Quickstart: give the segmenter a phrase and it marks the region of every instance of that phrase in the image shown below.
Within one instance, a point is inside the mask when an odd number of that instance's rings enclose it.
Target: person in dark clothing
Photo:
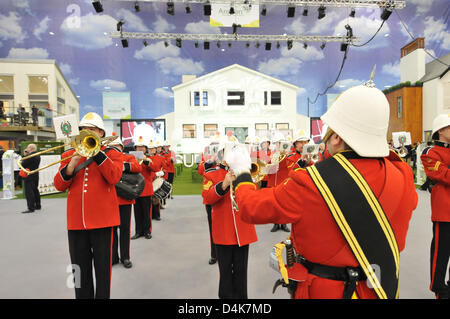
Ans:
[[[38,107],[34,104],[32,107],[32,118],[33,126],[37,126],[38,122],[38,111],[39,111]]]
[[[31,174],[24,178],[24,187],[25,195],[27,203],[27,210],[21,213],[32,213],[36,210],[41,210],[41,203],[40,194],[38,189],[39,181],[39,174],[35,173],[36,174]],[[22,166],[26,169],[31,171],[37,169],[40,163],[40,156],[35,156],[22,161]],[[37,148],[35,144],[29,144],[24,151],[24,157],[32,154],[36,152]]]

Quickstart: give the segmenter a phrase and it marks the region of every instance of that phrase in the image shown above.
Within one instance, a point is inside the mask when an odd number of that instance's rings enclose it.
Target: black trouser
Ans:
[[[174,177],[174,173],[170,173],[169,171],[167,181],[171,184],[173,185]]]
[[[130,259],[130,233],[131,211],[131,203],[126,205],[119,205],[120,217],[120,226],[114,227],[113,236],[113,262],[116,263],[119,261],[119,256],[118,249],[119,243],[117,230],[120,229],[120,259],[123,263],[124,260]]]
[[[151,204],[151,196],[144,196],[136,198],[134,206],[135,226],[135,231],[136,235],[145,235],[151,233],[151,218],[150,214]]]
[[[151,217],[152,219],[156,219],[160,218],[160,205],[161,205],[159,201],[157,204],[154,204],[152,200],[152,207],[151,208],[152,212]]]
[[[110,299],[111,265],[112,235],[113,227],[102,228],[89,230],[68,230],[69,251],[74,274],[75,284],[75,295],[77,299],[91,299],[95,297],[97,299]],[[95,295],[94,292],[94,286],[92,268],[93,263],[95,270]]]
[[[450,222],[433,222],[433,238],[431,243],[430,266],[431,281],[430,290],[438,294],[449,294],[449,287],[445,283],[445,279],[449,263],[450,249]]]
[[[219,265],[220,278],[219,285],[219,299],[248,299],[247,292],[247,276],[248,260],[249,244],[241,247],[237,245],[222,245],[216,244],[218,265]]]
[[[41,207],[41,202],[39,190],[38,191],[39,180],[37,179],[38,180],[25,181],[24,183],[24,187],[25,195],[27,203],[28,210],[33,211]]]
[[[205,205],[206,210],[207,214],[209,230],[210,238],[210,254],[211,258],[216,258],[216,246],[213,241],[212,232],[212,219],[211,215],[212,207],[211,205]]]

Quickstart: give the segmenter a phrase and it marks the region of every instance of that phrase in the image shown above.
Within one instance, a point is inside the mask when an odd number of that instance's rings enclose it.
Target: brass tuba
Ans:
[[[17,163],[20,169],[29,175],[35,173],[66,160],[71,158],[77,155],[88,158],[95,156],[100,150],[102,146],[106,146],[116,139],[119,136],[112,136],[101,138],[95,133],[89,130],[81,130],[79,135],[75,136],[70,143],[58,146],[39,152],[30,155],[22,158],[17,161]],[[21,164],[22,161],[54,150],[71,145],[75,150],[74,154],[70,156],[62,158],[58,161],[49,164],[32,171],[26,170]]]

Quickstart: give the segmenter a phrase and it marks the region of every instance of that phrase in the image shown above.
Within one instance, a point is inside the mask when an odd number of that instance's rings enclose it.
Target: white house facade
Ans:
[[[208,141],[210,136],[218,132],[222,135],[231,130],[242,143],[247,136],[270,136],[275,131],[281,131],[285,136],[292,135],[295,130],[301,128],[308,132],[310,128],[310,122],[308,117],[297,114],[297,92],[300,88],[294,85],[237,64],[229,66],[199,77],[193,76],[183,76],[183,82],[171,88],[174,94],[174,112],[159,118],[166,118],[168,137],[172,144],[178,145],[178,151],[184,153],[200,153]]]

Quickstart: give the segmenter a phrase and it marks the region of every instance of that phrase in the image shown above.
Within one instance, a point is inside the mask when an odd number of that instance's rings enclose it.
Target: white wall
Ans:
[[[432,123],[435,117],[440,114],[445,113],[449,113],[450,106],[444,107],[444,87],[443,83],[450,81],[450,74],[447,73],[442,79],[436,78],[432,80],[428,81],[423,84],[423,131],[432,130]]]
[[[408,81],[415,82],[421,79],[425,74],[425,70],[426,54],[424,49],[416,49],[416,50],[401,58],[400,61],[401,81],[402,83]]]

